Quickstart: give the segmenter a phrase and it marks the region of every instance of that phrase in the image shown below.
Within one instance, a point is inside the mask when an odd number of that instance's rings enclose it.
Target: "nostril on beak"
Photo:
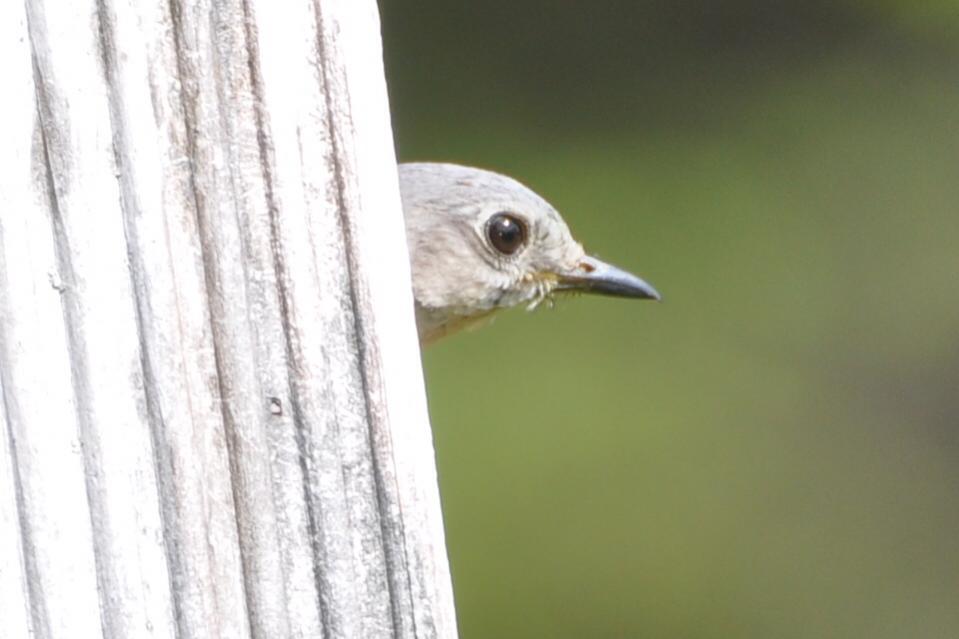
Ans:
[[[653,287],[638,277],[611,265],[589,256],[581,258],[573,272],[559,274],[557,290],[578,291],[624,297],[659,300],[660,296]]]

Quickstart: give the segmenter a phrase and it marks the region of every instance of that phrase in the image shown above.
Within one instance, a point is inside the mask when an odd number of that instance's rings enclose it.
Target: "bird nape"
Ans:
[[[530,309],[559,292],[582,292],[642,299],[660,300],[657,290],[638,277],[586,254],[559,214],[547,201],[514,179],[486,170],[445,163],[407,163],[398,165],[410,260],[417,324],[421,344],[425,345],[489,318],[496,310],[525,303]]]

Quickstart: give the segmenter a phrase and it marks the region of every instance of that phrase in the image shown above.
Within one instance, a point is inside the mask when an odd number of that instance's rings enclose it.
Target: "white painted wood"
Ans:
[[[3,480],[12,479],[14,484],[4,491],[4,538],[17,527],[20,564],[3,564],[5,604],[15,583],[26,577],[29,626],[37,636],[99,635],[101,626],[97,606],[97,590],[91,510],[85,490],[83,455],[79,440],[81,414],[72,383],[69,337],[63,318],[66,310],[60,298],[64,284],[55,254],[54,231],[56,216],[51,203],[43,140],[36,133],[37,110],[26,18],[21,3],[3,3],[0,13],[3,53],[10,60],[11,90],[19,99],[10,100],[0,121],[4,162],[0,169],[0,277],[3,283],[0,298],[0,351],[5,420],[6,460]],[[15,611],[12,620],[4,614],[2,622],[22,631],[24,622]],[[20,609],[16,601],[10,601],[12,611]]]
[[[31,0],[0,4],[0,53],[7,64],[7,97],[0,124],[0,493],[0,637],[456,637],[455,619],[415,327],[375,4],[372,0],[173,0]]]

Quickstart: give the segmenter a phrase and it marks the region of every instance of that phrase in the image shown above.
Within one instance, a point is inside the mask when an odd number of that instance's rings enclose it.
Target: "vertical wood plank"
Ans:
[[[5,145],[0,151],[0,395],[4,428],[0,451],[0,635],[50,637],[456,637],[456,628],[416,334],[375,3],[367,0],[171,0],[29,0],[0,6],[0,51],[12,65],[13,110],[0,123]]]
[[[21,606],[11,600],[11,615],[0,622],[4,633],[28,628],[40,637],[65,637],[71,632],[99,636],[101,631],[91,518],[86,495],[77,410],[72,382],[69,343],[61,300],[62,280],[55,254],[50,179],[38,118],[27,18],[23,3],[4,3],[0,10],[0,47],[11,68],[6,82],[15,96],[0,122],[4,150],[0,167],[0,326],[0,385],[4,394],[4,474],[0,481],[10,481],[5,490],[2,531],[18,528],[16,563],[3,564],[4,593],[19,585],[26,586],[22,599],[27,605],[28,619],[17,613]]]
[[[347,169],[341,182],[343,197],[357,213],[347,219],[347,237],[355,278],[353,288],[357,303],[364,308],[359,325],[371,423],[382,513],[390,523],[385,527],[395,606],[405,610],[401,616],[412,620],[411,636],[456,636],[456,625],[448,561],[446,553],[431,433],[421,372],[410,376],[411,362],[420,360],[417,342],[407,337],[416,331],[413,315],[383,312],[390,308],[411,308],[413,304],[407,248],[394,240],[405,235],[402,215],[384,216],[379,211],[398,209],[399,191],[393,152],[383,153],[382,140],[392,140],[387,95],[383,72],[378,15],[375,4],[336,0],[322,4],[326,13],[319,26],[326,49],[328,92],[338,149],[349,150],[340,161]]]

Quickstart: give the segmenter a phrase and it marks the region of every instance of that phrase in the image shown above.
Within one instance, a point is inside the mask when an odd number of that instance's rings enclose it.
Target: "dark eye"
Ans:
[[[487,224],[487,235],[491,244],[496,250],[505,255],[511,255],[518,251],[525,243],[527,239],[527,227],[524,221],[508,213],[497,213],[491,217]]]

